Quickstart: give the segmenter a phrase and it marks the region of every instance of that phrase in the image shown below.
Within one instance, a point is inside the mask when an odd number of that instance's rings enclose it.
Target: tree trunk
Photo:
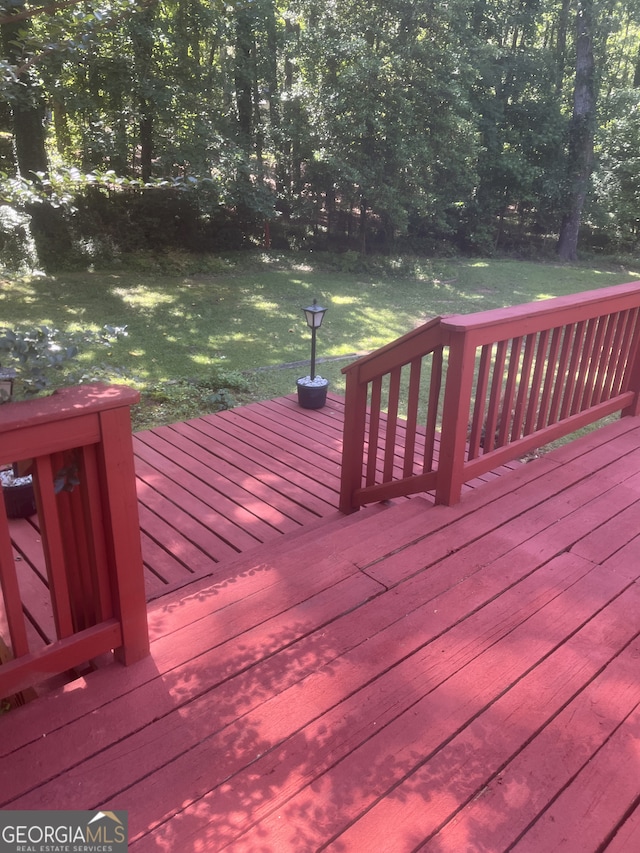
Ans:
[[[254,40],[251,10],[248,6],[242,6],[237,9],[236,28],[235,84],[238,131],[238,139],[240,146],[249,157],[252,152],[253,112],[253,81],[254,77],[253,60],[253,46]]]
[[[44,105],[40,90],[33,83],[28,72],[21,72],[18,78],[18,83],[13,87],[11,104],[12,126],[16,156],[16,166],[21,176],[27,179],[34,179],[35,173],[48,173],[48,162],[45,145],[44,114]],[[2,43],[4,56],[10,63],[19,67],[24,61],[19,44],[19,32],[29,26],[29,21],[22,21],[15,24],[7,23],[2,25]],[[24,4],[16,4],[8,12],[16,15],[24,8]]]
[[[131,23],[130,33],[133,47],[134,63],[137,86],[137,99],[139,115],[139,130],[140,174],[144,182],[149,180],[152,172],[155,122],[155,108],[153,89],[153,62],[154,40],[153,26],[155,10],[151,7],[143,10]]]
[[[153,153],[153,141],[154,119],[153,113],[150,104],[145,98],[140,98],[140,125],[139,129],[140,141],[140,169],[141,177],[144,182],[148,182],[152,176]]]
[[[569,133],[567,186],[568,192],[566,212],[561,226],[557,250],[561,260],[572,261],[577,260],[577,245],[582,213],[592,172],[593,162],[596,97],[595,74],[595,63],[593,49],[593,0],[579,0],[577,16],[576,68],[572,118]]]

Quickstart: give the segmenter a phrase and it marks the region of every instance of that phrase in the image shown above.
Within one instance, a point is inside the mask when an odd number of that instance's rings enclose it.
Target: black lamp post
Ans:
[[[311,342],[311,358],[310,375],[311,381],[315,379],[316,343],[316,332],[321,326],[327,309],[317,305],[317,300],[314,298],[312,305],[303,310],[306,318],[307,324],[311,330],[312,337]]]
[[[310,375],[297,380],[298,403],[301,407],[307,409],[318,409],[323,407],[326,401],[329,381],[320,376],[316,377],[316,334],[322,323],[327,309],[319,306],[315,298],[312,305],[303,309],[308,327],[311,329],[311,352]]]

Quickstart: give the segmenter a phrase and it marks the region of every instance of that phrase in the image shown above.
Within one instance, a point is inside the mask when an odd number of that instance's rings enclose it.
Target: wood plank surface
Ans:
[[[337,516],[344,417],[344,398],[331,394],[323,410],[302,410],[293,395],[244,406],[195,420],[134,434],[134,446],[146,596],[149,601],[203,577],[213,577],[227,561],[246,551]],[[23,581],[35,597],[29,616],[35,627],[31,644],[48,641],[55,635],[45,613],[35,603],[39,579],[45,579],[44,594],[46,598],[46,569],[36,520],[11,522],[13,544],[37,578]],[[491,472],[468,485],[468,489],[483,485],[515,468],[515,464]],[[401,419],[396,426],[400,441],[394,468],[400,472],[405,426]],[[383,457],[380,451],[377,468],[382,471]]]
[[[511,850],[631,853],[639,837],[640,683],[636,675],[640,648],[640,422],[627,418],[469,491],[455,507],[433,507],[427,498],[405,500],[286,532],[220,563],[212,577],[203,577],[150,603],[151,658],[132,667],[108,666],[1,718],[0,808],[127,808],[132,851],[246,851],[250,853],[408,851],[495,853]],[[222,432],[239,442],[239,430],[228,412]],[[189,425],[206,445],[210,425]],[[320,484],[329,471],[306,475]],[[147,446],[164,455],[155,437]]]

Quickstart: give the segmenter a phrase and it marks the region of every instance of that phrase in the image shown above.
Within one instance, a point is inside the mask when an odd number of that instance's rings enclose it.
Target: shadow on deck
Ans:
[[[640,423],[627,417],[471,491],[454,507],[432,507],[424,496],[337,518],[323,489],[332,489],[330,452],[305,490],[327,506],[304,525],[279,506],[296,535],[283,537],[274,523],[272,539],[212,566],[210,573],[149,603],[152,657],[131,667],[108,666],[4,717],[0,750],[1,808],[128,809],[132,851],[245,851],[249,853],[302,853],[319,850],[446,853],[516,851],[629,853],[640,848],[640,683],[638,679],[640,585]],[[145,449],[174,444],[162,430],[137,437],[138,459],[144,458],[142,505],[156,525],[172,520],[150,503],[164,498],[161,476]],[[171,502],[175,542],[185,527],[179,510],[195,521],[199,514],[182,496]],[[214,423],[235,443],[240,426],[232,411]],[[207,434],[214,418],[174,429],[181,441],[186,428]],[[276,480],[261,449],[262,486],[273,488]],[[308,437],[300,421],[297,456],[308,455]],[[168,449],[160,455],[184,471],[180,455]],[[160,548],[158,531],[145,520],[147,536]],[[261,420],[247,431],[260,436]],[[235,485],[254,495],[246,480]]]
[[[244,552],[342,516],[338,511],[345,398],[330,394],[326,407],[313,411],[300,409],[294,395],[249,405],[205,417],[134,434],[134,448],[146,594],[149,601],[203,577],[214,577],[225,571],[225,564]],[[49,642],[55,634],[39,531],[35,519],[11,521],[11,534],[19,569],[19,579],[27,607],[32,644]],[[468,485],[472,488],[515,466],[517,462]],[[402,425],[399,431],[398,453],[402,450]]]

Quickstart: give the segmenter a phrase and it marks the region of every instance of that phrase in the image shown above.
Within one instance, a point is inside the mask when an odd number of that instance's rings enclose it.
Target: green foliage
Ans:
[[[237,393],[246,395],[251,387],[247,376],[235,371],[218,370],[209,371],[206,377],[198,379],[178,379],[152,385],[145,387],[141,394],[141,402],[132,409],[132,421],[134,430],[149,428],[159,423],[193,419],[202,415],[232,408],[238,404]]]
[[[7,205],[0,205],[0,268],[20,273],[29,272],[34,269],[37,264],[37,255],[35,245],[29,229],[30,217],[26,214]]]
[[[0,74],[0,131],[13,130],[26,167],[2,176],[0,201],[30,215],[39,253],[49,266],[71,266],[134,252],[227,250],[261,243],[265,221],[271,222],[275,248],[315,248],[391,254],[407,248],[426,253],[518,251],[543,248],[559,231],[567,195],[568,136],[575,61],[574,3],[459,0],[445,4],[426,4],[417,0],[373,0],[369,3],[256,0],[234,3],[182,0],[167,5],[108,0],[98,9],[79,4],[35,12],[17,22],[5,21]],[[636,5],[625,0],[615,4],[595,3],[597,78],[600,96],[599,169],[589,207],[592,241],[631,250],[638,240],[633,198],[640,168],[633,151],[634,121],[627,102],[637,89],[640,24]],[[42,127],[46,127],[49,168],[42,165]],[[14,10],[29,8],[22,0],[15,0]]]
[[[632,252],[640,246],[640,151],[638,147],[640,136],[640,89],[628,89],[617,92],[609,104],[611,118],[601,130],[598,141],[599,157],[594,182],[594,193],[588,211],[591,220],[597,231],[590,235],[592,244],[598,240],[600,248],[621,248]]]
[[[109,346],[120,337],[126,334],[126,329],[106,326],[101,331],[83,330],[73,332],[63,331],[46,326],[33,328],[0,328],[0,362],[3,368],[16,371],[12,398],[16,400],[36,395],[45,390],[67,384],[90,381],[100,378],[100,366],[87,370],[77,366],[76,362],[84,347]]]

